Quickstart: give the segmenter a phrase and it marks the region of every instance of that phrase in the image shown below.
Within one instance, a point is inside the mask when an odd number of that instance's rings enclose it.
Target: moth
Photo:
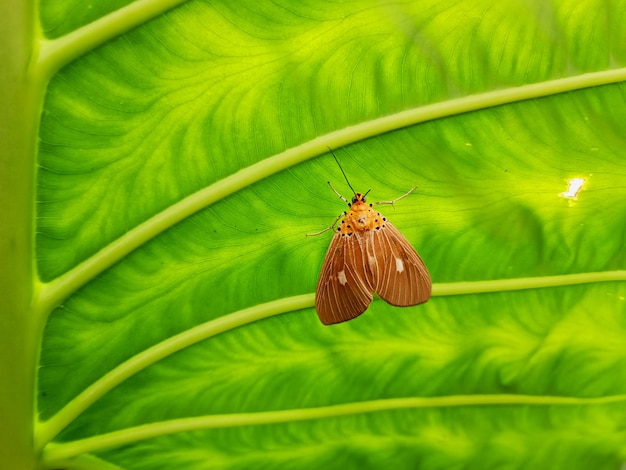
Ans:
[[[415,187],[393,201],[368,203],[366,199],[369,190],[365,193],[354,192],[336,156],[332,153],[354,195],[350,202],[328,182],[329,186],[348,206],[349,210],[340,214],[330,227],[312,235],[318,235],[334,228],[339,219],[344,217],[335,230],[322,266],[316,290],[315,301],[316,311],[322,323],[328,325],[350,320],[362,314],[372,302],[374,293],[390,304],[396,306],[414,306],[425,302],[431,297],[432,283],[428,270],[417,252],[402,234],[381,213],[374,209],[375,205],[392,204],[412,193]]]

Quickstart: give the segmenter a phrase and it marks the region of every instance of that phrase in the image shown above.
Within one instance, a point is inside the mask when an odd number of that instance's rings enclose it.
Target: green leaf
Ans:
[[[619,468],[626,459],[626,323],[626,167],[624,161],[626,110],[625,1],[389,2],[198,1],[150,0],[112,2],[89,9],[68,0],[40,4],[40,27],[24,82],[32,105],[26,114],[38,132],[23,132],[24,178],[35,188],[20,197],[26,207],[36,199],[35,216],[18,222],[35,247],[15,255],[21,270],[15,284],[32,282],[34,294],[14,295],[22,311],[6,310],[27,320],[0,331],[9,343],[0,350],[5,364],[24,337],[28,350],[22,387],[36,387],[35,418],[33,460],[43,468],[127,469],[276,468]],[[315,315],[313,293],[331,233],[305,237],[328,227],[345,207],[325,183],[351,194],[327,148],[333,148],[353,186],[374,201],[389,201],[418,185],[412,196],[380,209],[419,251],[434,279],[433,297],[427,304],[401,309],[376,299],[365,314],[345,324],[324,327]],[[573,179],[584,180],[577,194],[567,192]],[[2,152],[2,166],[19,157]],[[15,366],[0,375],[14,381]]]

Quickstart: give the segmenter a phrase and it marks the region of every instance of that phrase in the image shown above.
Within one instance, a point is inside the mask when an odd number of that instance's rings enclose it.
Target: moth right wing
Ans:
[[[315,300],[317,313],[322,323],[326,325],[343,322],[357,317],[367,309],[373,298],[373,289],[371,279],[371,273],[364,264],[365,241],[360,234],[356,232],[351,235],[346,235],[336,232],[332,239],[323,263],[317,287]]]
[[[427,301],[431,296],[432,282],[427,268],[413,247],[406,239],[388,220],[379,230],[371,232],[371,238],[368,238],[368,252],[374,274],[372,283],[378,295],[389,304],[397,306],[413,306]]]

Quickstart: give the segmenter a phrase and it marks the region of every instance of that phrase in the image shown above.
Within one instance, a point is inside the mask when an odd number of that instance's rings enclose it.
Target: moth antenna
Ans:
[[[356,192],[351,185],[338,159],[331,148],[327,146],[327,147],[330,151],[339,167],[348,185],[353,192],[353,193],[356,197]]]

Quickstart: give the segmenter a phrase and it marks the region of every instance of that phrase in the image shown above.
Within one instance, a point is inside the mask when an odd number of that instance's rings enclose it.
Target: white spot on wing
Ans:
[[[338,279],[341,285],[345,285],[347,282],[347,280],[346,275],[344,270],[343,270],[338,273]]]
[[[400,273],[404,271],[404,265],[402,259],[398,258],[395,258],[396,264],[396,269],[398,273]]]
[[[368,261],[370,268],[370,269],[374,270],[375,269],[377,264],[376,259],[374,256],[368,256]]]

